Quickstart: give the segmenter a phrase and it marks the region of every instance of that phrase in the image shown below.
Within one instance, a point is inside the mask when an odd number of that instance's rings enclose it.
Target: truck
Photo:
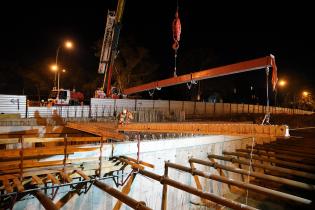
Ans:
[[[83,102],[84,98],[84,97],[83,93],[79,92],[74,90],[72,91],[68,89],[61,89],[57,90],[52,90],[47,101],[53,105],[79,105]]]

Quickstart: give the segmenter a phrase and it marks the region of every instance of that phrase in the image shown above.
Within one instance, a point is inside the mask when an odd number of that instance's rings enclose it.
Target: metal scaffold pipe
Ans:
[[[176,188],[195,195],[200,197],[217,203],[233,209],[240,210],[255,210],[256,208],[240,203],[237,202],[217,195],[199,190],[188,185],[183,184],[174,180],[167,178],[145,170],[139,170],[139,173],[143,175],[151,178],[162,183],[162,184],[166,184]]]
[[[288,154],[289,155],[300,156],[314,159],[315,157],[314,151],[308,151],[307,148],[301,149],[293,149],[292,146],[288,147],[280,147],[272,145],[270,145],[266,144],[262,145],[258,144],[260,145],[255,145],[255,148],[266,151],[268,151],[276,153]]]
[[[305,172],[291,169],[287,168],[284,168],[276,166],[264,165],[266,164],[251,163],[252,166],[254,167],[266,169],[272,171],[280,172],[288,174],[302,177],[315,180],[315,175],[310,173]],[[237,163],[246,165],[250,165],[250,163],[249,161],[245,160],[241,160],[231,156],[222,156],[209,154],[208,157],[208,158],[212,158],[227,161],[234,163]]]
[[[31,193],[39,200],[39,201],[44,207],[45,209],[50,210],[58,210],[59,208],[54,204],[52,200],[41,191],[39,190],[37,190]]]
[[[313,166],[306,165],[299,163],[290,162],[276,159],[273,159],[265,157],[261,157],[256,155],[252,155],[252,159],[254,159],[269,162],[278,164],[282,166],[291,167],[302,170],[307,171],[315,172],[315,167]],[[248,154],[243,153],[239,152],[233,152],[223,151],[222,154],[226,155],[230,155],[247,158],[250,158],[250,155]]]
[[[152,209],[146,206],[145,202],[141,201],[139,202],[132,198],[124,194],[118,190],[104,183],[99,181],[95,181],[94,184],[96,186],[102,190],[106,192],[124,203],[132,208],[139,210],[152,210]]]
[[[285,154],[276,153],[269,151],[265,151],[260,149],[254,148],[252,153],[260,156],[264,156],[277,158],[290,162],[294,162],[301,161],[305,159],[308,160],[308,159],[301,157],[296,156],[292,156]],[[247,153],[251,153],[251,149],[236,149],[236,152]],[[306,164],[305,162],[304,164]]]
[[[281,192],[270,189],[255,185],[235,180],[216,175],[208,173],[188,167],[168,162],[166,164],[168,167],[187,172],[193,174],[191,175],[196,175],[221,182],[239,187],[246,189],[252,190],[257,192],[262,193],[269,195],[275,196],[280,198],[287,199],[297,202],[305,204],[309,204],[313,201],[307,199]]]
[[[315,190],[315,186],[311,184],[308,184],[296,181],[283,178],[264,174],[255,172],[251,172],[250,176],[255,177],[261,179],[267,180],[283,184],[294,187],[299,188],[306,190],[314,191]],[[240,174],[247,175],[248,175],[248,171],[238,168],[231,167],[229,166],[225,166],[220,164],[214,163],[207,161],[202,160],[193,158],[192,157],[189,161],[200,164],[216,168],[219,168],[224,170],[229,171]]]

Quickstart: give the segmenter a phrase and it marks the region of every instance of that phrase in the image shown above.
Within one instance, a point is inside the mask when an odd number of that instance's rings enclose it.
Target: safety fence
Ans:
[[[4,114],[14,114],[18,115],[22,118],[25,118],[26,112],[26,96],[20,95],[6,95],[0,94],[0,120],[3,113]]]
[[[189,101],[154,100],[124,99],[104,99],[92,98],[90,105],[76,106],[54,106],[50,107],[44,106],[27,106],[25,96],[18,96],[0,95],[0,113],[9,114],[19,114],[21,118],[38,118],[42,117],[51,118],[55,117],[70,118],[91,118],[116,117],[123,109],[127,109],[133,112],[136,121],[164,121],[177,119],[182,120],[187,116],[198,115],[209,116],[215,116],[235,114],[258,114],[266,113],[266,106],[260,105],[244,104],[222,103],[199,102]],[[269,111],[271,114],[306,115],[312,114],[314,112],[304,110],[270,106]]]

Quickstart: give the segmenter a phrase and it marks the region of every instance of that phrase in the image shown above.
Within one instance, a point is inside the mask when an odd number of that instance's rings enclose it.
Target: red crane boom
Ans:
[[[277,69],[274,56],[270,54],[271,55],[260,58],[250,60],[241,62],[220,67],[217,67],[196,72],[183,75],[182,76],[174,77],[145,84],[125,89],[122,94],[128,95],[136,93],[155,89],[181,84],[193,81],[197,81],[211,78],[223,76],[255,70],[271,67],[274,69],[272,75],[277,75]]]

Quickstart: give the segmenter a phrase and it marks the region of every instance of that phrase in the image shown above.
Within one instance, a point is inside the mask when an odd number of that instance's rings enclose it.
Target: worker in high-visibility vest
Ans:
[[[127,111],[127,109],[123,109],[123,110],[119,115],[119,124],[128,124],[130,121],[131,120],[133,119],[133,116],[131,112]]]

